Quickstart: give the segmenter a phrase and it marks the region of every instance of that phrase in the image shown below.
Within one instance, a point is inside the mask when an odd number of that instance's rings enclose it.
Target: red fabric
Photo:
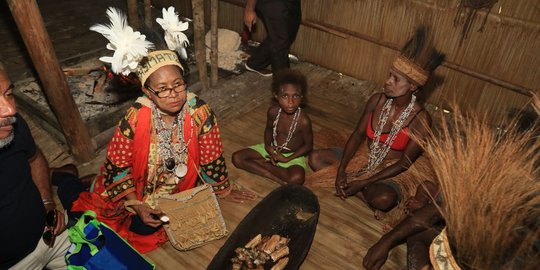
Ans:
[[[144,187],[146,180],[145,174],[147,170],[147,166],[150,147],[151,121],[151,108],[144,106],[142,106],[138,113],[133,143],[133,153],[132,176],[135,182],[136,188],[137,191],[142,191]],[[138,201],[142,199],[142,192],[137,192],[136,192]]]
[[[393,143],[390,147],[393,150],[400,151],[404,151],[410,139],[409,134],[409,129],[410,128],[406,127],[400,130],[397,135]],[[366,134],[369,139],[374,140],[375,135],[375,131],[373,130],[372,123],[372,113],[370,113],[366,130]],[[389,133],[381,133],[379,140],[380,142],[385,143],[386,140],[389,135]]]

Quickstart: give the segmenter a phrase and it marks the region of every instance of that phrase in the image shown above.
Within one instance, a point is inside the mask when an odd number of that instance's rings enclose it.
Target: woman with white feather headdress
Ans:
[[[108,146],[107,157],[100,174],[95,180],[89,192],[78,193],[59,185],[59,193],[74,192],[75,202],[63,202],[64,206],[74,212],[91,209],[98,213],[98,219],[107,224],[133,245],[139,252],[149,252],[168,240],[162,226],[162,220],[154,218],[163,214],[156,206],[154,198],[162,194],[171,194],[192,188],[200,181],[210,184],[218,196],[227,196],[231,189],[228,178],[216,116],[205,102],[189,91],[183,76],[183,68],[175,51],[179,52],[181,56],[186,57],[185,47],[188,43],[186,35],[182,32],[188,28],[188,23],[180,21],[173,7],[163,10],[163,17],[156,20],[165,29],[165,40],[169,50],[149,51],[156,46],[140,33],[127,25],[125,15],[115,8],[109,8],[107,13],[111,21],[109,25],[94,25],[90,29],[100,33],[109,40],[107,48],[113,51],[113,55],[99,58],[104,62],[110,63],[114,73],[127,75],[133,72],[139,78],[144,95],[139,97],[121,120]]]

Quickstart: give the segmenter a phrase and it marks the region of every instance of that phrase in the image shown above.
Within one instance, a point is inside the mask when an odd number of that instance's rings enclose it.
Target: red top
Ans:
[[[393,150],[400,151],[404,151],[409,141],[409,129],[410,128],[406,127],[400,130],[397,135],[393,143],[390,147]],[[374,140],[375,135],[375,131],[373,130],[372,123],[372,111],[369,116],[366,132],[367,137],[371,139],[372,140]],[[389,133],[381,133],[379,140],[380,142],[385,143],[386,140],[389,135]]]

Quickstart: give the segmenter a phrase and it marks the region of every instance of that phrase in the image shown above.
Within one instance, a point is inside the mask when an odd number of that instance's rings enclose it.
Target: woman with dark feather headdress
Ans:
[[[383,266],[391,249],[402,243],[407,243],[407,259],[408,269],[462,270],[473,269],[492,269],[496,270],[517,269],[537,269],[540,264],[540,183],[539,179],[540,145],[537,115],[527,124],[527,116],[521,115],[513,116],[510,125],[504,127],[505,132],[496,131],[483,117],[476,115],[463,115],[458,109],[454,109],[453,118],[443,118],[438,133],[432,133],[418,141],[425,151],[425,155],[431,160],[436,182],[440,188],[441,200],[424,205],[398,224],[389,232],[380,238],[368,251],[363,260],[363,266],[369,270],[378,270]],[[540,103],[533,101],[533,107],[540,113]]]
[[[367,203],[374,211],[377,218],[381,218],[382,213],[391,211],[393,221],[400,219],[403,213],[403,207],[396,208],[396,206],[407,200],[415,191],[420,180],[405,173],[412,165],[426,171],[426,178],[429,179],[429,168],[425,159],[421,159],[422,150],[415,141],[410,139],[411,134],[422,137],[430,128],[431,120],[429,114],[417,100],[416,94],[426,83],[430,75],[442,62],[445,56],[430,46],[431,40],[425,27],[420,27],[404,47],[401,53],[393,63],[389,71],[389,76],[384,85],[383,93],[377,93],[370,98],[355,129],[349,138],[343,150],[329,149],[313,151],[310,157],[310,165],[316,172],[307,178],[306,185],[313,187],[335,187],[336,193],[342,199],[352,196],[357,196]]]

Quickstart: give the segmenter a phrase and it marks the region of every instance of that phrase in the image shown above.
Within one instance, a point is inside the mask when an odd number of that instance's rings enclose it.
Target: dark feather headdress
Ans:
[[[445,55],[436,50],[432,45],[433,40],[429,33],[428,29],[423,26],[419,26],[416,30],[414,35],[407,42],[404,46],[399,57],[393,62],[392,69],[403,75],[411,81],[420,86],[426,85],[425,84],[430,75],[444,60]]]

